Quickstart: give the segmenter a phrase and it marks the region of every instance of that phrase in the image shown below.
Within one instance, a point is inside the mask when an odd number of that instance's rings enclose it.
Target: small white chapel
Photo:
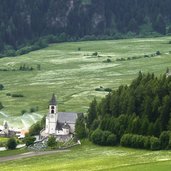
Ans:
[[[75,131],[75,126],[78,115],[78,113],[70,112],[58,112],[58,104],[56,99],[55,94],[53,94],[51,99],[49,103],[49,112],[46,117],[46,120],[45,129],[40,132],[41,137],[47,137],[50,135],[57,136],[55,137],[62,136],[66,136],[73,135]]]

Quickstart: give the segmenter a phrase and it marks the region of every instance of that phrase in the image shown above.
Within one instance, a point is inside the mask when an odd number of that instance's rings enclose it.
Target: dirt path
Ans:
[[[29,152],[16,155],[12,156],[0,157],[0,164],[2,162],[14,160],[26,158],[37,156],[47,155],[50,154],[58,153],[67,152],[71,150],[56,150],[54,151],[50,151],[36,152]]]

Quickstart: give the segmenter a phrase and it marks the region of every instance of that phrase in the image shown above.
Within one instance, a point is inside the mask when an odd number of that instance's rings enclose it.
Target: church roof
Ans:
[[[71,123],[75,124],[76,122],[77,117],[77,113],[67,112],[58,112],[58,122],[63,123],[67,122],[65,123]]]
[[[70,129],[70,125],[69,127],[68,123],[65,122],[62,127],[64,129]]]
[[[49,103],[49,105],[57,105],[57,103],[56,99],[55,94],[53,94],[51,99]]]

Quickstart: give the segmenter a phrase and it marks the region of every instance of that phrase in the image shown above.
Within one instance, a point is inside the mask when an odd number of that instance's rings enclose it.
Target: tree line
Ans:
[[[47,46],[47,42],[41,39],[43,37],[49,35],[53,35],[60,39],[62,33],[69,36],[65,41],[74,41],[79,39],[88,40],[100,38],[105,39],[115,38],[114,39],[125,37],[122,35],[133,36],[137,35],[142,36],[152,36],[170,34],[171,32],[171,15],[170,11],[171,1],[167,0],[163,1],[159,0],[145,0],[141,1],[137,0],[126,0],[122,1],[118,0],[90,0],[86,3],[82,0],[73,0],[75,1],[67,0],[63,1],[59,0],[19,0],[15,1],[9,0],[1,0],[0,13],[0,53],[13,56],[28,53],[29,51],[39,49]]]
[[[113,144],[109,141],[111,141],[115,144],[120,144],[126,146],[138,148],[155,149],[164,149],[171,148],[171,82],[171,76],[166,77],[166,74],[159,77],[157,77],[152,73],[144,74],[141,72],[139,72],[138,77],[132,81],[131,85],[121,85],[118,89],[111,92],[103,99],[98,103],[95,98],[91,103],[88,110],[88,114],[85,120],[86,126],[87,136],[89,136],[90,140],[97,144],[106,145]]]

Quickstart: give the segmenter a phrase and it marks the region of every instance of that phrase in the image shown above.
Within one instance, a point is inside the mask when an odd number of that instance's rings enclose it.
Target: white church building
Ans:
[[[57,136],[55,137],[68,136],[74,134],[75,130],[75,126],[78,115],[78,113],[70,112],[58,112],[58,104],[55,96],[53,93],[52,98],[49,103],[49,111],[46,117],[45,129],[40,132],[41,137],[47,137],[50,135]]]

